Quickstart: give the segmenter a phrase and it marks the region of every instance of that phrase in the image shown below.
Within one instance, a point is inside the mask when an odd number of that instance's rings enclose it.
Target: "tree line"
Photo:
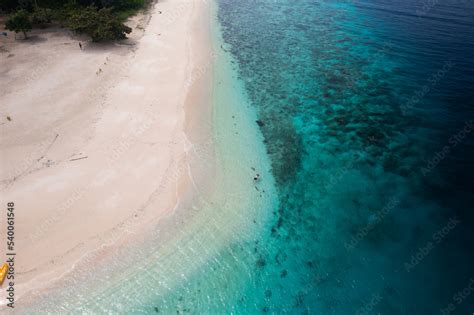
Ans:
[[[5,24],[5,28],[16,33],[23,33],[25,38],[27,38],[27,34],[33,27],[46,25],[55,22],[80,34],[86,34],[90,36],[93,41],[114,40],[124,39],[132,30],[123,23],[126,18],[147,5],[148,0],[72,0],[68,1],[50,0],[0,0],[0,11],[9,14]]]

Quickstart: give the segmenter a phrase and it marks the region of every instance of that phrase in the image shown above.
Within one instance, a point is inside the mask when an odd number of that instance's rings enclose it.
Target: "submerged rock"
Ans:
[[[259,258],[256,263],[257,267],[259,268],[263,268],[266,264],[266,262],[264,258],[263,257],[259,257]]]

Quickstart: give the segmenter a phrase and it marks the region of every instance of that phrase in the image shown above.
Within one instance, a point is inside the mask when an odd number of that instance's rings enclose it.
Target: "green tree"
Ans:
[[[94,41],[107,40],[116,40],[125,39],[127,34],[131,33],[132,29],[124,24],[122,22],[112,11],[112,8],[103,8],[98,11],[98,21],[97,26],[95,30],[91,36]]]
[[[35,9],[31,16],[31,20],[32,24],[44,24],[51,23],[53,19],[54,15],[52,10],[47,8],[37,8],[39,9]]]
[[[112,13],[112,8],[103,8],[99,10],[94,6],[89,6],[85,8],[79,8],[73,12],[68,20],[68,26],[71,30],[89,35],[93,41],[114,40],[125,39],[127,34],[131,33],[131,28],[125,25],[119,20],[117,16]]]
[[[27,39],[27,34],[26,32],[30,31],[32,29],[32,25],[30,20],[29,13],[25,10],[21,9],[8,18],[8,19],[5,24],[6,29],[12,31],[16,33],[22,32],[24,34],[24,38]]]

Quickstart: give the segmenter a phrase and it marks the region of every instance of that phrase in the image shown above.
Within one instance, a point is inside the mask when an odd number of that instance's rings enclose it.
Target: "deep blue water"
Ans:
[[[307,0],[291,1],[219,0],[219,17],[225,42],[237,61],[236,67],[245,85],[252,104],[257,110],[278,188],[280,207],[273,212],[273,222],[251,246],[255,255],[255,276],[232,308],[238,313],[369,314],[444,314],[473,314],[474,308],[474,228],[473,219],[474,193],[474,1],[323,1]]]

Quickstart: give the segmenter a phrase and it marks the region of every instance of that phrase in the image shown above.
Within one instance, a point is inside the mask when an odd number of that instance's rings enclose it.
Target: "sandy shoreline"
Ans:
[[[208,41],[208,3],[200,1],[168,1],[156,4],[143,34],[118,45],[87,44],[82,52],[78,47],[78,39],[61,32],[43,32],[30,42],[1,44],[8,52],[1,53],[0,82],[2,89],[0,102],[1,154],[1,203],[15,202],[16,220],[16,297],[27,301],[29,293],[52,286],[62,276],[74,270],[75,262],[103,246],[121,242],[124,234],[137,233],[148,223],[173,210],[189,186],[197,181],[204,187],[202,176],[190,176],[188,155],[197,143],[205,143],[211,126],[202,120],[212,112],[207,105],[209,84],[207,70],[213,57]],[[5,235],[5,225],[1,225],[0,235]]]

